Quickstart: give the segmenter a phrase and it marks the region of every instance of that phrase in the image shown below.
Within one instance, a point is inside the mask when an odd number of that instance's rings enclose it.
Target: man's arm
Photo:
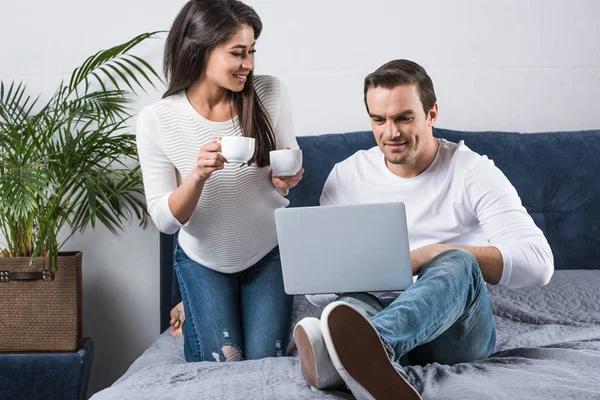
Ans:
[[[422,267],[440,253],[454,248],[468,250],[476,258],[486,282],[514,288],[529,286],[542,286],[548,283],[554,271],[554,260],[549,244],[541,231],[535,224],[523,206],[516,190],[500,170],[487,157],[483,157],[466,171],[465,184],[466,201],[473,210],[491,246],[478,247],[447,244],[434,244],[411,251],[413,274],[418,274]]]
[[[548,283],[553,275],[554,263],[551,249],[545,237],[523,206],[516,190],[502,172],[487,157],[483,157],[467,169],[465,176],[465,185],[466,201],[472,208],[488,241],[496,250],[491,250],[487,247],[476,248],[471,251],[475,256],[488,282],[492,283],[497,280],[498,285],[514,288],[530,286],[542,286]],[[497,249],[501,255],[492,256]],[[496,266],[496,261],[502,263],[502,267]],[[488,249],[482,253],[480,249]]]
[[[425,264],[438,255],[448,250],[455,249],[462,249],[471,253],[476,259],[482,272],[485,282],[495,285],[500,282],[502,275],[504,266],[502,254],[498,248],[493,246],[482,247],[462,246],[439,244],[434,244],[411,251],[411,258],[413,275],[417,275]]]

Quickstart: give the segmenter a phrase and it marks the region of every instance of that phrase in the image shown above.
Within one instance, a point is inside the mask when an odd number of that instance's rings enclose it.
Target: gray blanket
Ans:
[[[490,287],[497,327],[497,345],[495,354],[486,360],[449,366],[434,363],[423,367],[407,367],[409,378],[425,399],[524,399],[600,399],[600,271],[557,271],[547,287],[512,290]],[[326,399],[350,399],[351,395],[344,392],[320,392],[306,385],[301,375],[294,345],[290,343],[291,356],[236,363],[185,363],[183,357],[183,340],[163,333],[149,349],[133,363],[127,372],[109,388],[93,396],[92,400],[119,399]],[[294,322],[307,315],[318,316],[321,311],[298,296],[294,312]]]

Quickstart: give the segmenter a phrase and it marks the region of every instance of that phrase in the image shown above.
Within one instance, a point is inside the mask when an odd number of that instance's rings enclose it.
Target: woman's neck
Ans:
[[[190,103],[198,113],[208,120],[219,122],[230,120],[235,117],[235,113],[230,102],[229,90],[219,86],[210,83],[205,80],[200,79],[186,90],[186,95]]]

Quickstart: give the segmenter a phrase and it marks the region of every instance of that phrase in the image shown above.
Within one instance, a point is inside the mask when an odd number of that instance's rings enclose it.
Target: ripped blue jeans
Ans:
[[[175,251],[175,266],[183,301],[185,316],[183,328],[185,360],[189,362],[200,361],[239,361],[245,359],[257,359],[284,355],[290,332],[293,303],[293,296],[287,295],[284,291],[279,251],[277,246],[254,265],[243,271],[231,274],[220,273],[205,267],[190,259],[177,244]]]

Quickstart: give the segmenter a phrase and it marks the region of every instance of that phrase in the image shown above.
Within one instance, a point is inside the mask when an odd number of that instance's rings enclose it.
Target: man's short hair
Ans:
[[[426,116],[437,101],[432,80],[423,67],[413,61],[402,59],[393,60],[383,65],[365,78],[364,85],[364,101],[368,112],[367,93],[370,88],[375,88],[379,87],[387,89],[392,89],[398,86],[405,85],[416,85],[417,90]]]

